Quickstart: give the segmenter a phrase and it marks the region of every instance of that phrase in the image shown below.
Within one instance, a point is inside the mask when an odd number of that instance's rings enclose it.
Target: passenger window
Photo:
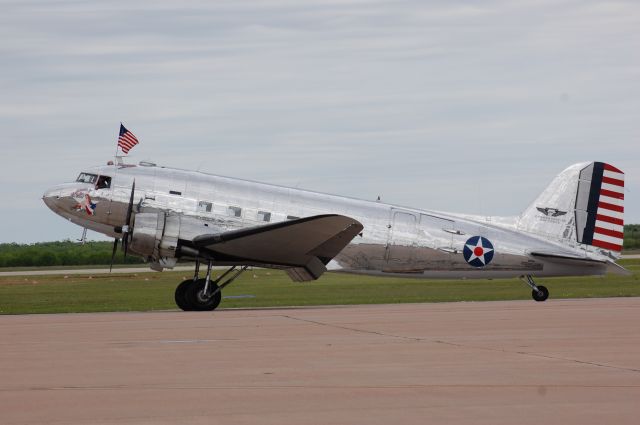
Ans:
[[[271,217],[271,212],[259,211],[257,215],[258,219],[258,221],[269,222]]]
[[[212,203],[203,201],[199,201],[198,206],[198,212],[211,212],[212,210]]]
[[[237,217],[241,217],[241,207],[229,206],[227,212],[229,216]]]
[[[295,220],[300,218],[300,217],[289,215],[287,216],[287,220]]]
[[[111,177],[105,176],[99,176],[97,180],[96,187],[96,189],[101,189],[110,188],[111,182]]]

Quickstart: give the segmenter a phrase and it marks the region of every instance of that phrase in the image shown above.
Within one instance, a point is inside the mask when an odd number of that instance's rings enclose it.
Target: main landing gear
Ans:
[[[199,270],[200,262],[196,261],[195,271],[193,279],[188,279],[179,284],[175,291],[175,301],[178,307],[185,311],[211,311],[216,309],[221,301],[222,295],[221,290],[235,280],[240,274],[246,270],[248,266],[243,266],[238,269],[234,266],[229,269],[218,278],[212,281],[211,276],[212,262],[208,261],[207,266],[207,270],[205,278],[199,278]],[[221,284],[218,283],[234,271],[236,272]]]
[[[526,284],[532,289],[532,298],[536,301],[540,302],[545,301],[549,297],[549,293],[548,289],[544,286],[540,285],[536,285],[531,275],[527,275],[525,276],[521,276],[521,278],[524,282]]]

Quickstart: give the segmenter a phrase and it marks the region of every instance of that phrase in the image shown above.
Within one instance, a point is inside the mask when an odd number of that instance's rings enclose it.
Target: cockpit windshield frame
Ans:
[[[77,176],[76,182],[95,184],[98,178],[98,175],[89,173],[81,172],[78,177]]]
[[[112,177],[105,175],[100,175],[91,173],[81,172],[77,178],[76,182],[91,184],[95,185],[95,189],[107,189],[111,187],[111,183]]]

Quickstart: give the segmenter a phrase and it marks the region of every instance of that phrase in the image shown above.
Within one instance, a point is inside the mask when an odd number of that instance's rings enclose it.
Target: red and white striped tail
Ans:
[[[622,250],[623,242],[623,230],[624,222],[623,218],[624,210],[624,173],[619,169],[608,164],[603,164],[602,178],[599,193],[592,245],[606,249],[618,252]]]
[[[593,162],[580,171],[576,203],[576,223],[578,242],[616,252],[620,252],[623,246],[624,182],[624,173],[614,166],[600,162]]]

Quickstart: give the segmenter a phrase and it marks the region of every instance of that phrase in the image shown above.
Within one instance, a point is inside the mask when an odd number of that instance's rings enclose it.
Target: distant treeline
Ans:
[[[110,264],[113,243],[108,241],[92,242],[87,242],[83,245],[77,242],[68,240],[57,242],[46,242],[30,244],[5,243],[0,245],[0,267],[61,266],[90,265],[106,265]],[[635,250],[640,249],[640,225],[625,225],[624,244],[624,250]],[[125,259],[120,245],[113,264],[142,264],[142,258],[131,254]]]
[[[633,224],[629,225],[624,225],[624,250],[636,250],[640,249],[640,224]]]
[[[20,244],[14,243],[0,244],[0,267],[59,266],[90,265],[108,265],[111,260],[113,242],[106,241],[94,242],[87,242],[83,245],[78,242],[67,240],[56,242],[46,242],[30,244]],[[120,244],[113,264],[137,264],[142,263],[142,258],[129,254],[125,260]]]

